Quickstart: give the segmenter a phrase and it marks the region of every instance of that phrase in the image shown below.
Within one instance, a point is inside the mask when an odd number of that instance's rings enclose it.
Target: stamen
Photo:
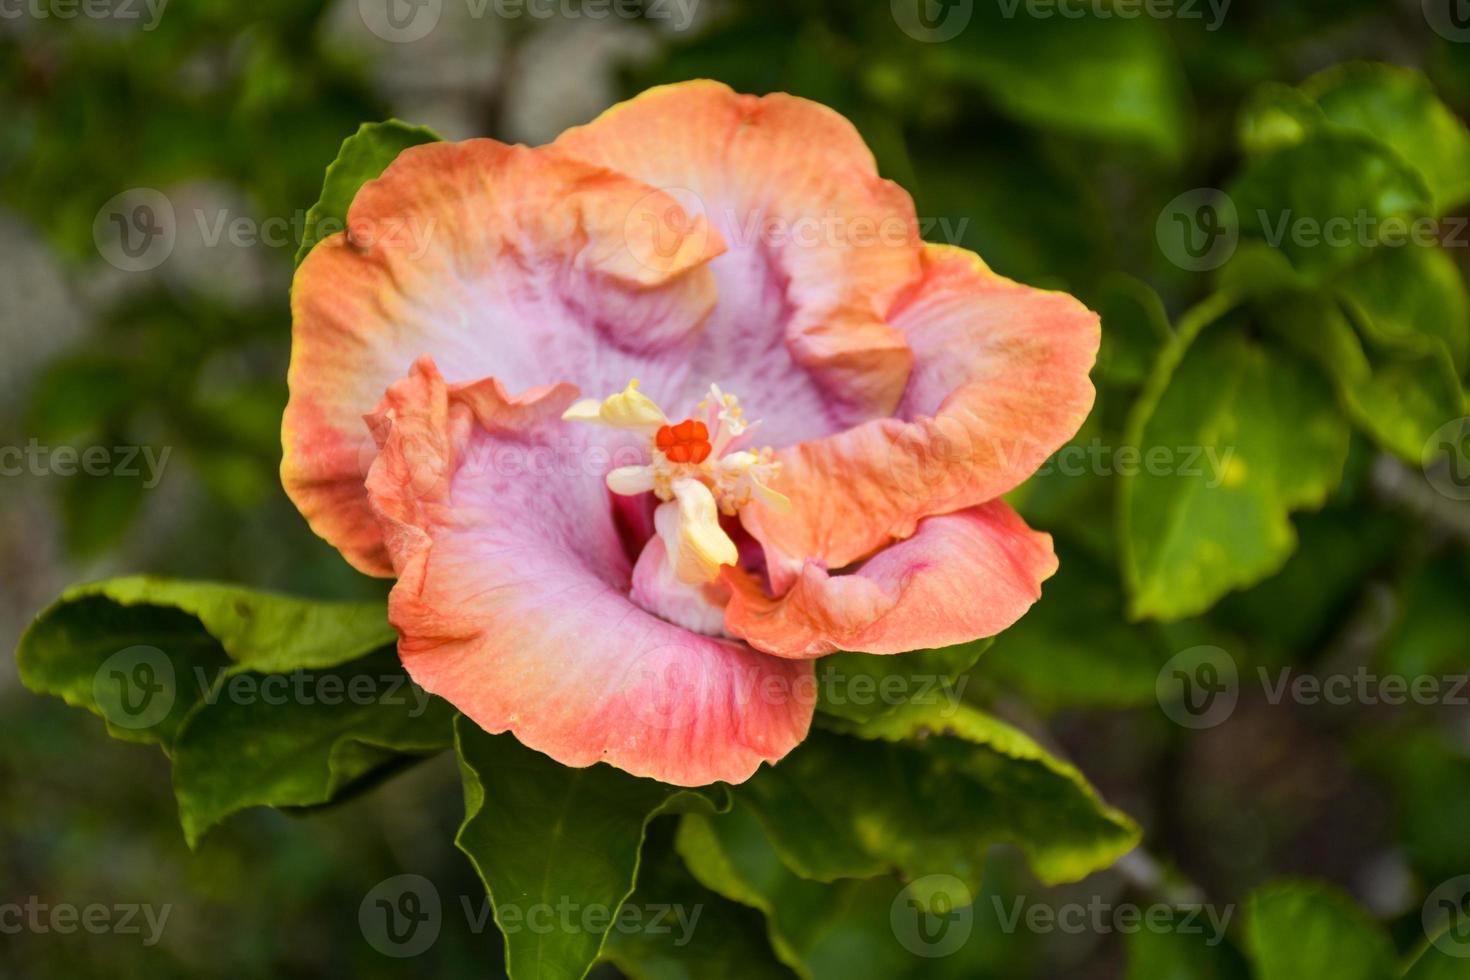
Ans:
[[[693,583],[713,581],[721,566],[736,562],[736,549],[719,525],[719,515],[733,516],[752,502],[778,509],[789,507],[789,500],[770,487],[781,466],[770,449],[733,449],[736,442],[757,424],[746,420],[737,398],[712,384],[696,411],[705,418],[689,418],[672,425],[657,404],[639,391],[635,380],[621,393],[599,401],[590,399],[577,403],[562,416],[570,420],[594,422],[650,436],[648,464],[619,467],[608,474],[607,483],[612,492],[630,496],[651,491],[662,503],[655,513],[656,525],[670,551],[670,559],[679,577]]]

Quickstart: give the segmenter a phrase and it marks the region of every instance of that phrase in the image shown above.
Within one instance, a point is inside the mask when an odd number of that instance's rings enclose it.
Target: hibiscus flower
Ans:
[[[483,139],[411,147],[355,196],[344,232],[317,245],[297,271],[282,473],[286,490],[314,529],[364,573],[396,577],[388,610],[409,675],[490,732],[506,732],[570,767],[603,762],[676,785],[742,781],[804,739],[815,707],[814,659],[837,650],[890,654],[967,642],[1006,629],[1034,602],[1056,563],[1049,536],[1029,528],[1001,499],[1077,431],[1090,408],[1099,320],[1074,298],[1005,280],[969,251],[921,242],[910,196],[877,174],[873,157],[849,122],[823,106],[779,93],[757,99],[702,80],[653,89],[536,149]]]

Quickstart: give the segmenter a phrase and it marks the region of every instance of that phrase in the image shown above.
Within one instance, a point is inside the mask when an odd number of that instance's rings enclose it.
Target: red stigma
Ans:
[[[708,430],[704,423],[693,419],[687,419],[674,426],[664,425],[657,431],[655,439],[657,448],[673,463],[701,463],[708,458],[712,451]]]

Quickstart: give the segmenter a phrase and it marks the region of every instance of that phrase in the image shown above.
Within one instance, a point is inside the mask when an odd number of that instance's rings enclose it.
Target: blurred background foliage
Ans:
[[[1406,953],[1415,946],[1423,895],[1470,866],[1470,722],[1464,708],[1270,704],[1254,676],[1266,671],[1448,673],[1470,669],[1470,518],[1422,480],[1418,450],[1438,427],[1464,413],[1462,383],[1470,347],[1464,246],[1381,251],[1266,249],[1252,210],[1459,216],[1470,199],[1470,47],[1433,31],[1418,0],[1236,0],[1217,24],[1204,3],[1200,19],[1038,18],[976,0],[971,23],[952,40],[924,44],[898,28],[889,4],[859,0],[700,0],[686,32],[656,18],[591,20],[570,3],[553,19],[474,17],[452,0],[429,38],[395,45],[367,30],[357,0],[174,0],[150,31],[122,21],[20,17],[0,21],[0,445],[172,447],[162,480],[28,474],[0,479],[0,630],[10,646],[33,613],[74,580],[135,571],[228,580],[326,598],[382,595],[313,537],[280,491],[276,473],[289,341],[288,292],[297,232],[272,245],[213,242],[194,214],[300,223],[340,142],[363,121],[396,116],[455,138],[481,135],[537,143],[649,84],[708,75],[746,92],[788,91],[827,103],[856,122],[888,175],[913,192],[928,237],[974,248],[1001,274],[1075,293],[1104,315],[1098,407],[1074,446],[1237,445],[1251,466],[1240,494],[1185,501],[1177,481],[1051,466],[1014,496],[1029,520],[1056,535],[1062,564],[1040,607],[981,657],[966,693],[1070,755],[1108,799],[1143,823],[1147,853],[1053,897],[1191,895],[1224,905],[1283,875],[1319,878],[1352,895]],[[376,882],[407,868],[431,876],[451,904],[483,892],[451,841],[462,807],[453,762],[442,757],[308,821],[256,810],[222,827],[191,855],[178,832],[166,765],[148,750],[104,739],[95,718],[21,691],[10,668],[0,672],[0,901],[169,902],[174,916],[156,948],[128,936],[0,936],[0,977],[495,975],[498,939],[449,914],[441,941],[417,961],[389,961],[362,941],[357,903]],[[1229,944],[1205,951],[1182,936],[1042,935],[987,929],[981,902],[982,968],[996,976],[1239,976],[1241,954],[1269,941],[1234,928]],[[1228,649],[1246,680],[1228,723],[1190,732],[1159,711],[1154,681],[1170,656],[1204,642]],[[93,219],[114,195],[139,186],[164,191],[179,215],[175,252],[152,272],[126,273],[98,255]],[[1173,260],[1158,223],[1181,193],[1226,187],[1242,211],[1242,245],[1220,270],[1192,271]],[[996,895],[1045,893],[1005,854],[986,881]],[[1149,528],[1166,514],[1183,523],[1173,537]],[[1366,61],[1406,71],[1333,67]]]

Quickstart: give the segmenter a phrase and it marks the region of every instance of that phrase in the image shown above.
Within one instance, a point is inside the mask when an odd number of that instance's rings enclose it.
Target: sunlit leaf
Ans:
[[[59,696],[104,718],[114,737],[170,746],[187,712],[207,693],[195,683],[199,670],[212,677],[221,669],[273,672],[330,667],[356,659],[395,640],[382,603],[332,603],[311,601],[227,585],[132,576],[77,586],[67,591],[23,635],[16,655],[22,680],[33,691]]]
[[[1208,469],[1154,473],[1143,470],[1123,478],[1120,498],[1123,562],[1132,616],[1173,620],[1203,611],[1228,592],[1251,584],[1278,570],[1294,550],[1297,538],[1288,518],[1292,511],[1319,507],[1340,479],[1348,447],[1348,432],[1326,380],[1284,348],[1263,346],[1225,325],[1211,328],[1195,339],[1196,328],[1182,331],[1160,361],[1146,391],[1135,406],[1125,443],[1142,447],[1166,446],[1180,451],[1213,449],[1224,462],[1216,473]]]
[[[1380,345],[1417,355],[1434,355],[1441,343],[1448,349],[1457,372],[1462,371],[1470,355],[1470,299],[1459,267],[1442,248],[1410,244],[1380,249],[1369,261],[1355,268],[1335,287],[1366,338]]]
[[[1008,842],[1022,849],[1039,877],[1048,882],[1075,880],[1110,864],[1137,843],[1137,830],[1129,818],[1105,804],[1075,768],[1049,754],[1027,736],[964,703],[930,705],[911,703],[866,724],[834,720],[828,724],[842,735],[818,731],[776,766],[762,770],[736,790],[737,797],[757,813],[787,865],[805,877],[827,881],[896,871],[911,880],[935,873],[954,876],[978,891],[989,845]]]
[[[1253,161],[1228,188],[1239,214],[1242,235],[1281,250],[1301,273],[1320,277],[1364,260],[1385,242],[1407,234],[1414,220],[1431,212],[1430,195],[1421,176],[1393,152],[1367,135],[1338,130],[1313,133],[1300,143],[1281,147]]]
[[[1304,297],[1279,303],[1261,314],[1279,334],[1322,364],[1334,384],[1343,407],[1359,427],[1385,448],[1416,464],[1421,459],[1427,439],[1445,423],[1464,415],[1464,391],[1443,341],[1435,341],[1418,354],[1365,347],[1342,310],[1329,301]]]
[[[1443,213],[1470,198],[1470,134],[1464,122],[1439,99],[1429,81],[1418,72],[1386,64],[1351,63],[1336,66],[1312,77],[1301,85],[1302,93],[1314,100],[1331,123],[1368,133],[1393,149],[1422,175],[1434,198],[1435,213]]]

